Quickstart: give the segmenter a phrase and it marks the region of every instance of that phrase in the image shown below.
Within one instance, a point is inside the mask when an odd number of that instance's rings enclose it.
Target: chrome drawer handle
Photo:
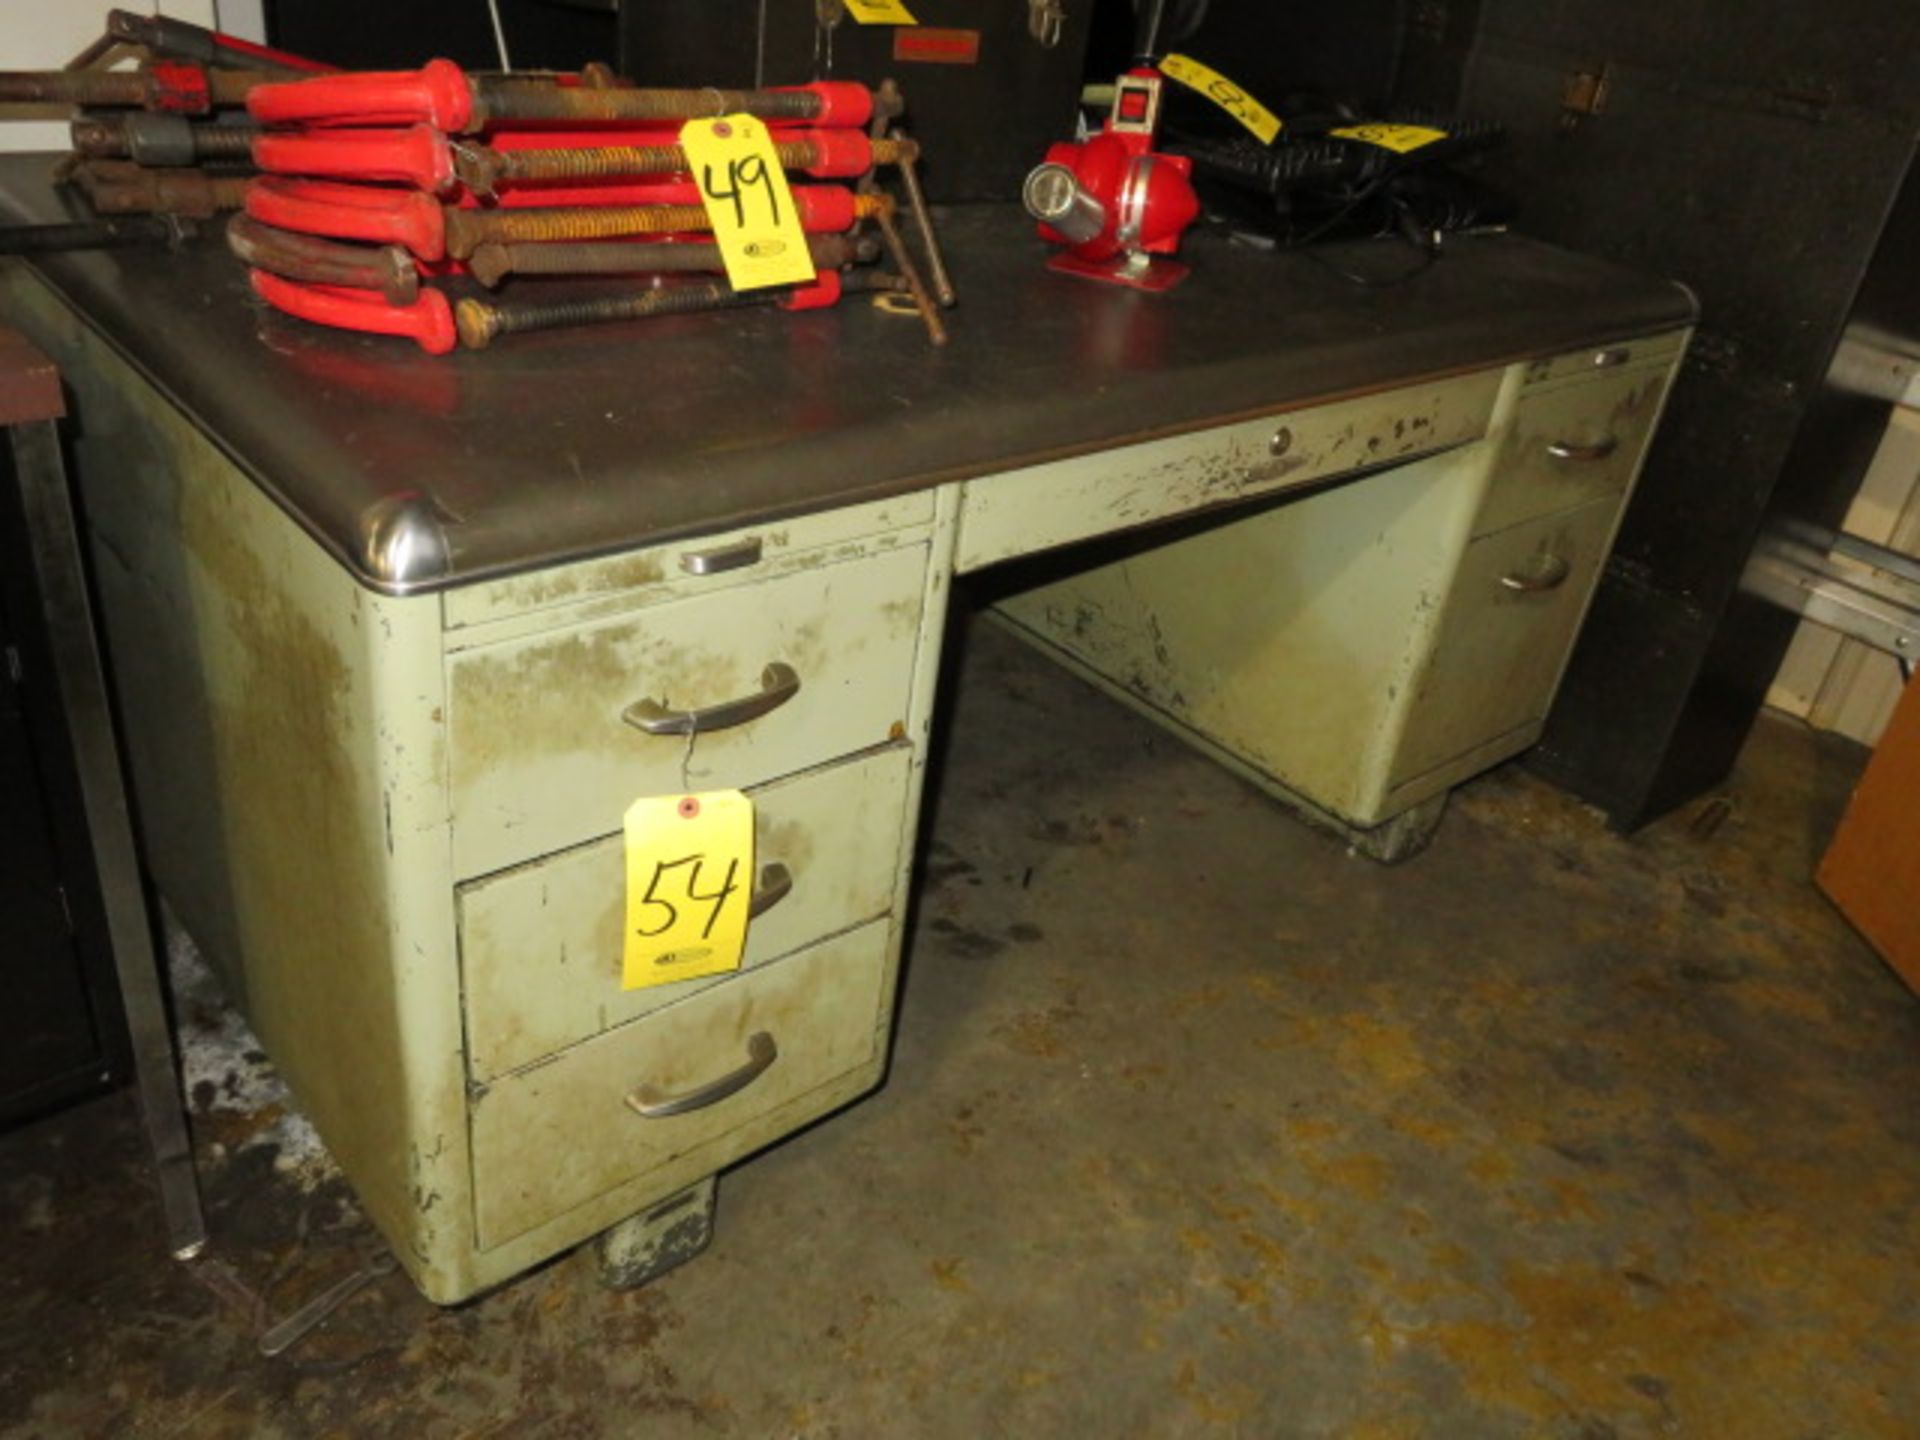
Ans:
[[[779,862],[770,862],[761,868],[755,888],[750,899],[748,915],[750,920],[757,918],[786,897],[793,889],[793,877],[787,866]]]
[[[749,1059],[741,1067],[708,1083],[677,1095],[665,1095],[649,1085],[638,1086],[624,1097],[627,1106],[642,1118],[665,1118],[701,1109],[719,1102],[743,1090],[768,1069],[778,1057],[777,1043],[769,1032],[759,1031],[748,1038],[747,1046]]]
[[[782,705],[798,693],[801,681],[796,671],[783,662],[772,662],[763,669],[759,693],[696,709],[671,710],[655,699],[643,699],[627,707],[622,717],[629,724],[650,735],[678,736],[715,731],[751,721]]]
[[[1599,461],[1611,456],[1618,448],[1618,438],[1610,435],[1596,442],[1588,444],[1564,441],[1551,442],[1547,447],[1549,454],[1559,459],[1584,462]]]
[[[1596,351],[1591,361],[1596,368],[1612,368],[1626,363],[1631,357],[1631,350],[1626,347],[1612,347]]]
[[[761,538],[750,537],[734,543],[705,550],[683,552],[680,557],[680,566],[684,572],[698,576],[711,575],[753,565],[762,559],[763,548]]]
[[[1528,594],[1549,592],[1557,588],[1567,580],[1571,570],[1570,562],[1562,556],[1554,555],[1545,558],[1533,572],[1510,572],[1501,576],[1500,585],[1507,590]]]

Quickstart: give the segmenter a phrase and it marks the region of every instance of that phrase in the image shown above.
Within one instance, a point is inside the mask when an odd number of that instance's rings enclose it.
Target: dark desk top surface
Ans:
[[[167,256],[149,249],[83,252],[36,262],[54,287],[358,577],[381,590],[425,589],[856,502],[1351,393],[1388,387],[1690,323],[1694,305],[1682,288],[1518,237],[1459,238],[1432,267],[1401,284],[1362,289],[1308,256],[1257,253],[1199,234],[1186,247],[1192,278],[1157,297],[1060,276],[1044,269],[1045,248],[1013,207],[976,206],[941,215],[940,230],[960,297],[945,350],[930,349],[917,318],[889,316],[854,296],[834,310],[795,315],[753,310],[503,338],[488,351],[429,357],[407,341],[330,332],[266,310],[216,235]],[[0,205],[28,219],[64,218],[72,204],[47,187],[48,157],[0,157]],[[1342,262],[1388,273],[1408,266],[1408,250],[1344,248]]]

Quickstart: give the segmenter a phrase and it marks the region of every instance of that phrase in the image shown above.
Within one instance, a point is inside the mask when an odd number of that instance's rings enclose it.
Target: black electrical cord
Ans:
[[[1163,55],[1165,46],[1189,38],[1205,20],[1212,0],[1134,0],[1133,7],[1136,13],[1135,48],[1136,64],[1153,64]],[[1169,24],[1168,14],[1171,9],[1172,19]]]

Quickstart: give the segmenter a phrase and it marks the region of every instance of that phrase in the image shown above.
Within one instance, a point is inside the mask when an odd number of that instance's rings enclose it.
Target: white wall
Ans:
[[[161,12],[195,23],[257,40],[264,39],[263,0],[166,0],[159,4],[125,0],[118,6],[87,0],[0,0],[0,70],[58,69],[102,32],[106,10],[116,8]],[[65,150],[68,145],[68,128],[56,111],[22,109],[0,108],[0,150]],[[56,117],[17,122],[11,117],[31,114]]]
[[[1804,719],[1817,728],[1833,730],[1869,745],[1876,744],[1905,685],[1894,657],[1810,622],[1803,622],[1767,696],[1769,705]],[[1920,558],[1920,411],[1895,407],[1884,439],[1843,525],[1847,532]]]

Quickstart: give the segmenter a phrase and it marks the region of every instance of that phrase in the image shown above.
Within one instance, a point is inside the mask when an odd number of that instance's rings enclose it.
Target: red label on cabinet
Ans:
[[[899,62],[935,63],[969,65],[978,63],[980,44],[979,30],[917,27],[896,29],[893,40],[893,59]]]

